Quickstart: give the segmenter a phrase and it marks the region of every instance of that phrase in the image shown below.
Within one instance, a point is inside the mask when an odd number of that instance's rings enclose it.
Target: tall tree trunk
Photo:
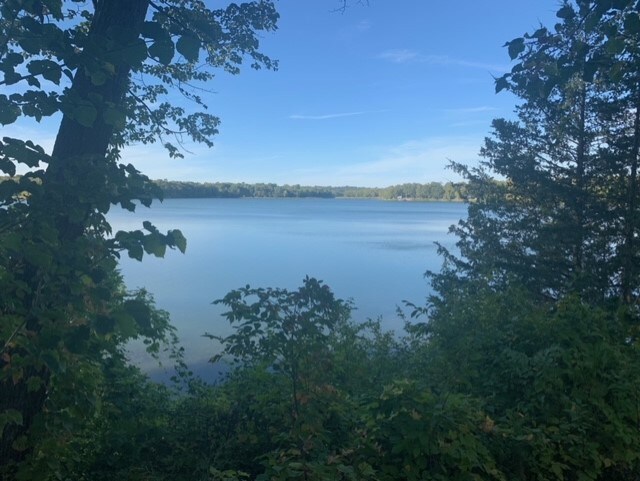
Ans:
[[[635,264],[635,238],[637,227],[637,187],[638,156],[640,152],[640,97],[636,103],[636,107],[634,119],[634,133],[632,149],[630,155],[630,170],[627,191],[627,205],[625,223],[623,254],[621,297],[624,303],[631,304],[633,300],[634,277],[636,273]]]
[[[106,105],[121,106],[128,87],[131,65],[124,59],[114,66],[113,74],[98,82],[92,81],[90,73],[83,65],[102,65],[104,61],[100,54],[108,54],[104,47],[117,45],[123,48],[135,41],[139,36],[150,0],[94,0],[95,10],[88,36],[90,47],[83,54],[88,62],[80,62],[67,97],[78,100],[91,102],[97,109],[96,119],[91,126],[84,125],[67,113],[63,118],[56,138],[51,161],[46,173],[44,185],[45,193],[43,197],[32,200],[32,207],[42,215],[50,214],[58,231],[60,242],[60,258],[55,261],[63,264],[66,258],[74,258],[76,266],[81,263],[72,256],[87,256],[75,249],[87,229],[87,218],[95,207],[95,200],[107,194],[97,189],[90,199],[80,200],[75,190],[84,180],[88,167],[104,162],[114,133],[114,127],[106,122],[103,116]],[[29,431],[36,416],[43,411],[50,388],[50,377],[45,368],[32,367],[17,380],[8,379],[0,384],[0,412],[14,409],[22,414],[22,424],[8,426],[0,436],[0,467],[22,461],[29,451],[14,449],[14,442]],[[35,338],[41,330],[36,308],[54,310],[55,306],[37,306],[36,298],[23,300],[29,313],[25,328]],[[38,266],[27,266],[24,273],[24,281],[33,287],[47,281],[46,276]],[[43,386],[35,391],[29,388],[26,381],[32,376],[38,376],[45,381]],[[4,367],[10,357],[21,353],[8,347],[0,360],[0,370]]]
[[[586,195],[585,190],[586,154],[586,117],[587,89],[584,81],[580,87],[579,100],[578,139],[576,158],[576,190],[574,199],[575,227],[574,257],[573,261],[574,275],[579,278],[583,273],[584,267],[584,240],[585,201]]]
[[[122,55],[117,63],[113,63],[113,49],[124,52],[138,39],[149,5],[149,0],[102,0],[94,2],[96,9],[89,33],[83,65],[90,65],[94,68],[101,68],[107,57],[113,66],[112,73],[99,81],[93,80],[89,68],[78,68],[68,97],[73,101],[86,102],[97,110],[95,121],[89,126],[77,120],[77,114],[67,113],[63,116],[53,149],[51,162],[46,172],[46,182],[49,186],[49,190],[56,198],[66,209],[53,213],[57,216],[59,230],[64,238],[72,239],[81,236],[84,230],[83,222],[95,204],[95,199],[85,199],[85,204],[77,207],[81,211],[73,213],[72,220],[69,215],[69,202],[78,203],[78,195],[64,189],[72,178],[81,184],[87,172],[97,173],[100,169],[93,168],[96,163],[104,163],[114,132],[113,125],[105,121],[104,114],[109,105],[121,107],[128,87],[131,68],[126,55]],[[99,197],[103,192],[94,188],[91,197]]]
[[[86,69],[79,68],[74,77],[71,93],[83,100],[91,101],[91,97],[97,95],[102,98],[102,104],[95,105],[99,110],[95,122],[89,127],[81,124],[68,115],[63,117],[52,152],[53,162],[49,169],[54,176],[61,176],[69,158],[82,157],[93,157],[104,158],[113,134],[113,126],[106,124],[102,116],[105,104],[110,103],[121,105],[129,83],[130,66],[125,59],[119,64],[114,66],[116,71],[100,85],[95,85]],[[104,0],[96,2],[97,7],[89,35],[89,44],[99,49],[88,54],[113,54],[105,50],[105,42],[112,47],[124,49],[138,38],[149,6],[149,0]],[[97,57],[95,63],[102,63],[104,59]]]

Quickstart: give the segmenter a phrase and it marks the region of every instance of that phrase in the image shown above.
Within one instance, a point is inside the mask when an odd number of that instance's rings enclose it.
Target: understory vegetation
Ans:
[[[153,383],[123,362],[104,366],[105,381],[100,414],[70,439],[65,465],[59,468],[63,479],[245,480],[336,479],[351,480],[450,479],[638,479],[640,365],[636,347],[628,342],[630,319],[622,313],[588,307],[577,298],[568,298],[551,306],[532,303],[525,290],[514,288],[498,293],[486,288],[443,308],[427,324],[415,322],[404,337],[381,331],[379,323],[353,324],[349,319],[350,305],[334,297],[328,287],[309,277],[297,291],[244,288],[230,293],[222,300],[235,333],[222,340],[224,358],[238,363],[230,375],[217,385],[207,385],[182,370],[177,380],[183,391]]]
[[[442,270],[426,273],[434,291],[426,305],[405,305],[406,333],[384,332],[376,320],[357,325],[350,320],[351,303],[335,298],[327,284],[308,276],[297,290],[243,287],[220,299],[233,332],[224,338],[211,334],[213,359],[234,366],[227,377],[213,386],[192,375],[167,314],[157,309],[147,291],[127,291],[117,271],[119,257],[164,256],[168,248],[185,252],[187,241],[179,230],[160,231],[148,221],[138,230],[113,232],[105,216],[115,205],[131,211],[162,196],[156,184],[121,159],[123,145],[161,140],[171,156],[180,156],[181,137],[210,145],[218,124],[194,86],[211,81],[216,68],[237,74],[245,59],[255,68],[275,68],[277,63],[259,51],[260,34],[276,29],[278,15],[272,2],[263,0],[211,10],[198,0],[22,1],[0,2],[0,74],[9,94],[0,93],[0,124],[9,125],[24,117],[41,119],[61,112],[63,118],[51,153],[29,139],[1,138],[0,170],[16,182],[0,182],[0,478],[10,480],[372,480],[511,480],[632,481],[640,479],[640,225],[638,164],[640,152],[640,3],[636,0],[574,0],[561,4],[557,23],[506,43],[514,67],[495,82],[497,91],[508,90],[521,99],[513,120],[496,119],[481,151],[479,167],[453,166],[466,180],[469,214],[451,230],[459,237],[456,254],[441,247]],[[177,369],[172,384],[155,384],[126,360],[125,343],[138,339],[152,355],[167,354]],[[194,113],[161,100],[172,88],[193,101]],[[17,164],[28,171],[18,178]]]

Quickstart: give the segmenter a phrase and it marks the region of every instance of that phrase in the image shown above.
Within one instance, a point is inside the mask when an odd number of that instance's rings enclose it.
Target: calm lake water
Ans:
[[[440,269],[441,261],[436,252],[435,241],[452,247],[456,239],[448,233],[448,227],[466,215],[466,206],[460,203],[418,202],[390,202],[371,200],[320,199],[169,199],[161,204],[154,204],[149,210],[140,206],[135,214],[115,211],[109,216],[115,230],[140,229],[143,220],[149,220],[162,231],[174,228],[181,229],[188,240],[187,252],[169,251],[163,260],[147,256],[140,263],[123,256],[121,268],[129,288],[144,287],[154,294],[158,307],[168,310],[187,351],[187,361],[197,364],[215,354],[215,346],[201,335],[205,332],[224,334],[229,332],[228,322],[219,316],[223,308],[210,304],[233,289],[249,284],[253,287],[280,287],[296,289],[307,275],[323,280],[339,298],[352,299],[357,309],[352,316],[357,319],[382,317],[384,328],[402,330],[402,322],[397,319],[396,308],[405,300],[422,305],[430,289],[423,276],[426,270]]]

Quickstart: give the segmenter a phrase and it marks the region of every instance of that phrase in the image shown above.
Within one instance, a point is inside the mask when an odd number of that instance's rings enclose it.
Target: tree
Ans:
[[[209,145],[220,121],[207,110],[197,85],[212,80],[215,67],[237,74],[244,58],[250,58],[254,68],[276,68],[277,64],[259,51],[258,31],[274,31],[278,16],[272,2],[261,0],[212,10],[199,0],[99,0],[89,5],[78,0],[6,1],[0,5],[0,83],[14,93],[0,95],[0,123],[7,126],[22,117],[42,118],[62,113],[62,119],[52,153],[28,140],[4,137],[0,143],[0,170],[13,177],[18,163],[31,169],[17,181],[0,183],[0,340],[3,344],[0,360],[0,472],[43,478],[57,473],[56,461],[76,426],[98,409],[104,360],[117,357],[126,339],[144,336],[153,348],[169,334],[167,320],[156,315],[145,297],[126,295],[115,269],[120,251],[140,260],[144,253],[163,256],[167,247],[184,251],[187,242],[177,229],[163,234],[146,221],[138,231],[112,233],[105,216],[113,204],[134,211],[137,201],[147,206],[161,193],[133,165],[120,163],[121,148],[128,143],[162,141],[171,156],[179,156],[183,136]],[[193,101],[196,108],[192,114],[165,98],[172,88]]]
[[[453,230],[460,236],[459,248],[463,258],[452,261],[459,280],[466,276],[485,279],[499,288],[514,279],[528,286],[536,297],[557,299],[570,292],[578,292],[585,299],[598,303],[617,298],[628,304],[633,303],[638,294],[637,204],[637,168],[640,133],[637,113],[640,20],[634,2],[579,1],[564,3],[557,14],[560,20],[553,30],[544,27],[507,43],[510,56],[518,62],[510,72],[496,80],[496,91],[507,89],[522,99],[516,120],[498,119],[493,122],[492,136],[487,139],[481,153],[483,161],[478,169],[454,165],[469,181],[469,217]]]
[[[261,431],[260,437],[271,438],[258,444],[267,452],[244,453],[245,462],[255,465],[259,458],[265,470],[260,479],[288,479],[299,476],[309,479],[333,479],[347,463],[342,458],[341,450],[353,437],[350,419],[354,407],[344,392],[335,384],[335,371],[341,337],[355,334],[357,330],[349,321],[351,307],[349,303],[336,298],[329,288],[317,279],[306,277],[301,287],[294,291],[279,288],[253,289],[248,286],[231,292],[216,302],[230,308],[224,315],[235,330],[228,337],[208,336],[221,342],[223,350],[213,361],[224,359],[239,363],[236,380],[249,379],[252,385],[262,386],[258,391],[248,390],[253,401],[244,404],[244,411],[252,413],[247,427]],[[254,423],[256,418],[261,421],[259,427]]]
[[[459,255],[446,251],[443,271],[431,275],[437,294],[428,307],[415,312],[429,314],[429,321],[412,329],[424,342],[425,379],[446,392],[462,394],[478,399],[491,421],[487,427],[496,434],[489,448],[506,479],[636,479],[640,463],[633,447],[638,441],[638,316],[638,159],[640,140],[638,99],[640,19],[636,1],[581,0],[563,3],[557,13],[559,20],[553,29],[542,28],[506,43],[515,64],[511,71],[496,80],[496,91],[509,90],[522,100],[513,119],[496,119],[481,151],[481,167],[453,166],[468,179],[469,217],[451,229],[459,235]]]
[[[208,335],[222,343],[224,351],[213,359],[217,361],[228,355],[238,362],[255,364],[281,372],[290,384],[291,413],[294,427],[301,416],[301,398],[309,395],[312,387],[318,385],[323,372],[331,369],[331,351],[330,338],[342,329],[349,318],[351,308],[349,304],[335,297],[329,288],[316,279],[307,277],[297,291],[291,292],[285,289],[252,289],[248,286],[228,293],[224,298],[217,301],[230,309],[224,315],[234,327],[235,333],[224,338]]]

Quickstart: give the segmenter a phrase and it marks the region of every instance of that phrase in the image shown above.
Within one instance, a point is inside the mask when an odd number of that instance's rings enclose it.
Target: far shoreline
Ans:
[[[450,182],[408,183],[383,187],[327,186],[305,186],[297,184],[292,185],[288,184],[280,185],[272,183],[260,183],[250,184],[246,183],[212,182],[171,181],[164,179],[151,181],[160,189],[165,199],[174,198],[186,199],[191,198],[306,198],[329,199],[366,199],[402,202],[465,202],[467,198],[467,184],[463,182],[456,183]]]

